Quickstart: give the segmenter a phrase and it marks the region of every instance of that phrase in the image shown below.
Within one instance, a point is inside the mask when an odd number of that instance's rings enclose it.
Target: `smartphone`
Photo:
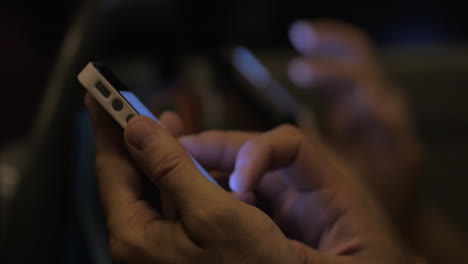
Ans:
[[[297,89],[286,74],[288,62],[297,55],[292,52],[279,52],[268,61],[264,56],[257,55],[251,50],[245,46],[235,46],[230,53],[230,59],[231,63],[235,69],[250,85],[246,86],[250,93],[278,120],[291,120],[301,127],[307,119],[307,123],[313,121],[322,122],[320,119],[323,113],[323,100],[311,91],[303,92],[303,89]],[[276,57],[276,61],[271,59]],[[301,100],[296,99],[301,97]]]
[[[143,115],[152,119],[162,125],[160,122],[152,113],[138,98],[134,93],[125,88],[125,87],[117,78],[110,69],[105,66],[104,64],[95,62],[89,62],[79,74],[78,77],[79,82],[84,86],[96,100],[113,118],[123,129],[131,118],[138,115]],[[203,175],[212,182],[219,186],[219,185],[203,167],[191,156],[190,156],[195,164]]]
[[[249,84],[250,92],[256,98],[272,113],[278,117],[286,117],[289,119],[293,119],[294,115],[296,114],[299,103],[294,97],[287,87],[291,85],[283,80],[281,82],[276,78],[274,73],[248,48],[244,46],[237,46],[232,49],[230,58],[232,64],[241,76],[247,80]],[[285,68],[283,73],[286,73]]]

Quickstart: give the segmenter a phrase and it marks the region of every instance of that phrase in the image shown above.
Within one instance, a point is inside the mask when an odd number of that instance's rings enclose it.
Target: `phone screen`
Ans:
[[[146,116],[151,118],[159,123],[159,121],[152,113],[138,98],[133,92],[129,91],[125,87],[119,80],[112,71],[103,65],[99,63],[93,63],[93,65],[106,79],[132,107],[138,114]]]
[[[125,99],[134,109],[138,114],[146,116],[151,118],[157,122],[160,123],[159,121],[152,113],[138,98],[133,92],[121,90],[119,91],[118,91]]]
[[[140,115],[146,116],[152,119],[158,123],[163,126],[157,118],[153,114],[139,99],[133,92],[127,90],[124,86],[113,73],[113,72],[100,63],[93,63],[93,65],[106,79],[118,92],[127,103]],[[219,185],[203,167],[190,155],[189,155],[197,167],[204,176],[208,179],[214,183],[219,186]],[[104,87],[103,89],[108,89]]]

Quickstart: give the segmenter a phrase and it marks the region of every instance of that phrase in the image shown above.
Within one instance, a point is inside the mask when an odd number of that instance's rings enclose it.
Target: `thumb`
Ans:
[[[191,158],[177,140],[164,128],[152,119],[142,116],[138,116],[130,120],[125,129],[125,142],[130,153],[136,162],[146,175],[156,186],[162,192],[173,200],[178,210],[182,213],[189,208],[195,208],[206,203],[220,200],[219,196],[228,195],[225,191],[219,188],[204,177],[193,162]]]

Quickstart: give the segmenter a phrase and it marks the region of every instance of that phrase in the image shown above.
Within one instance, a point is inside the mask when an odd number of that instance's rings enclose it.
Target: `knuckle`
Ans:
[[[137,248],[138,248],[139,242],[137,239],[136,232],[130,228],[124,228],[120,227],[115,223],[117,222],[115,217],[108,217],[107,224],[109,232],[109,243],[111,255],[121,260],[125,259],[132,256],[132,252]]]
[[[109,247],[110,253],[112,260],[118,263],[135,263],[135,259],[141,259],[146,256],[144,252],[148,252],[144,242],[144,238],[141,233],[135,232],[130,229],[112,231],[114,230],[110,229],[109,242]]]
[[[212,141],[217,142],[225,140],[229,138],[231,132],[230,131],[214,130],[209,130],[200,133],[196,135],[196,137],[204,141]]]
[[[153,183],[157,184],[163,180],[167,176],[171,174],[179,168],[185,161],[186,157],[186,153],[179,151],[171,151],[173,152],[168,152],[162,155],[158,160],[154,162],[150,169],[150,178],[153,182]]]
[[[130,248],[131,248],[128,243],[121,240],[112,235],[110,236],[109,245],[110,255],[113,263],[126,263],[131,260],[132,256]]]
[[[211,211],[211,213],[207,215],[207,220],[215,225],[224,226],[222,225],[230,224],[228,223],[232,221],[234,215],[232,213],[232,209],[230,208],[223,207],[219,207]]]
[[[183,245],[179,245],[175,248],[172,250],[174,250],[175,260],[177,260],[173,262],[182,263],[208,263],[205,258],[206,252],[201,248],[192,244],[189,245],[185,244]]]
[[[288,135],[288,137],[292,137],[299,138],[303,136],[302,131],[298,128],[295,126],[288,124],[281,124],[276,130],[280,132]]]
[[[204,138],[210,139],[213,138],[219,138],[223,136],[223,132],[219,130],[210,130],[208,131],[204,131],[198,134],[199,137]]]
[[[246,141],[241,148],[242,151],[248,151],[252,149],[259,149],[262,144],[262,142],[257,139],[253,139]]]
[[[222,233],[227,228],[234,226],[232,223],[237,222],[236,217],[235,208],[227,207],[203,208],[193,211],[193,216],[194,222],[198,230],[203,230],[207,233],[216,234]]]

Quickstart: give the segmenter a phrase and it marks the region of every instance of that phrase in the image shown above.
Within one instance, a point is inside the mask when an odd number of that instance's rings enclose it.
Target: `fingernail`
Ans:
[[[296,59],[290,62],[288,69],[288,73],[290,77],[293,82],[300,86],[308,86],[312,83],[315,78],[314,70],[310,64],[305,61],[301,59]]]
[[[234,172],[230,175],[229,180],[229,186],[232,191],[238,193],[240,193],[242,188],[241,189],[241,184],[239,184],[238,176],[236,176],[236,172]]]
[[[135,148],[141,151],[145,150],[151,143],[152,142],[155,135],[154,128],[154,126],[144,121],[140,121],[139,123],[135,125],[130,127],[130,130],[127,137],[129,143]]]

